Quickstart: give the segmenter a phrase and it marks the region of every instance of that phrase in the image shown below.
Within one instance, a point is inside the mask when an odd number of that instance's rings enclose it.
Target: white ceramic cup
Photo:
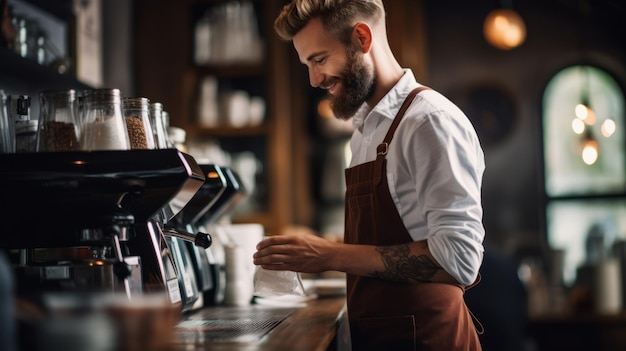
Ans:
[[[224,225],[223,228],[228,240],[224,245],[225,257],[226,283],[226,289],[224,299],[224,304],[240,306],[250,304],[253,296],[253,283],[255,267],[253,260],[253,255],[256,251],[256,244],[264,238],[264,227],[260,224],[252,223],[250,224],[234,224]]]

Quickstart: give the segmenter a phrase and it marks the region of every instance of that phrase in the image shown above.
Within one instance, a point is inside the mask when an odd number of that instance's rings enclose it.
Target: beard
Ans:
[[[336,118],[344,120],[348,120],[355,114],[365,101],[366,101],[373,95],[376,82],[376,77],[372,68],[365,62],[363,54],[358,52],[351,44],[348,48],[348,63],[341,73],[339,79],[342,84],[339,94],[330,96],[330,106]]]

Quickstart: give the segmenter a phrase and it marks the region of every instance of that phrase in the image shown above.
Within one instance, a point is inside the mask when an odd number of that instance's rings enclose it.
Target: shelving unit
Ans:
[[[59,73],[54,67],[40,64],[33,59],[21,56],[12,49],[0,46],[0,87],[6,94],[19,95],[27,95],[31,97],[31,118],[37,119],[39,115],[39,95],[42,91],[51,90],[74,89],[79,92],[93,87],[77,79],[71,66],[65,73]],[[22,3],[30,5],[37,11],[39,16],[53,19],[67,26],[69,33],[74,23],[74,16],[72,10],[72,1],[68,0],[21,0]],[[9,0],[9,6],[15,5]]]
[[[279,12],[283,2],[276,0],[251,0],[257,15],[259,33],[263,40],[263,59],[258,63],[231,63],[204,65],[199,66],[194,63],[194,22],[201,17],[204,10],[210,7],[225,4],[228,0],[186,0],[173,2],[156,2],[148,0],[137,0],[136,5],[136,70],[137,93],[163,103],[170,116],[170,124],[185,129],[188,143],[217,140],[226,152],[250,151],[261,161],[263,170],[256,182],[261,183],[264,193],[258,195],[262,203],[256,211],[232,218],[234,222],[261,223],[269,235],[279,232],[286,227],[301,221],[309,202],[301,200],[308,188],[307,178],[295,176],[306,172],[308,165],[305,157],[297,157],[305,140],[305,131],[300,120],[304,118],[304,104],[299,97],[298,88],[306,86],[299,74],[293,74],[293,51],[289,44],[281,42],[274,34],[272,26],[274,18]],[[202,79],[208,76],[216,77],[220,85],[246,90],[252,96],[260,96],[265,100],[266,112],[262,124],[237,128],[224,125],[205,127],[197,120],[198,95]]]

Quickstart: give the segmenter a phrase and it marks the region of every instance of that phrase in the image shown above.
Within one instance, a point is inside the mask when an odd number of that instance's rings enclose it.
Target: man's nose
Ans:
[[[319,86],[324,80],[324,75],[317,69],[313,67],[309,69],[309,75],[310,85],[315,88],[319,87]]]

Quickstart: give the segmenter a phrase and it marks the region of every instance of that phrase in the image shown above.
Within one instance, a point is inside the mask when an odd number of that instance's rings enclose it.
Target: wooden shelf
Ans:
[[[51,89],[91,89],[90,86],[79,81],[76,77],[69,73],[63,74],[59,73],[52,68],[47,66],[41,65],[34,61],[20,56],[14,52],[4,48],[0,48],[0,75],[3,76],[0,88],[4,88],[12,86],[20,86],[26,84],[26,82],[36,87],[40,91]]]

